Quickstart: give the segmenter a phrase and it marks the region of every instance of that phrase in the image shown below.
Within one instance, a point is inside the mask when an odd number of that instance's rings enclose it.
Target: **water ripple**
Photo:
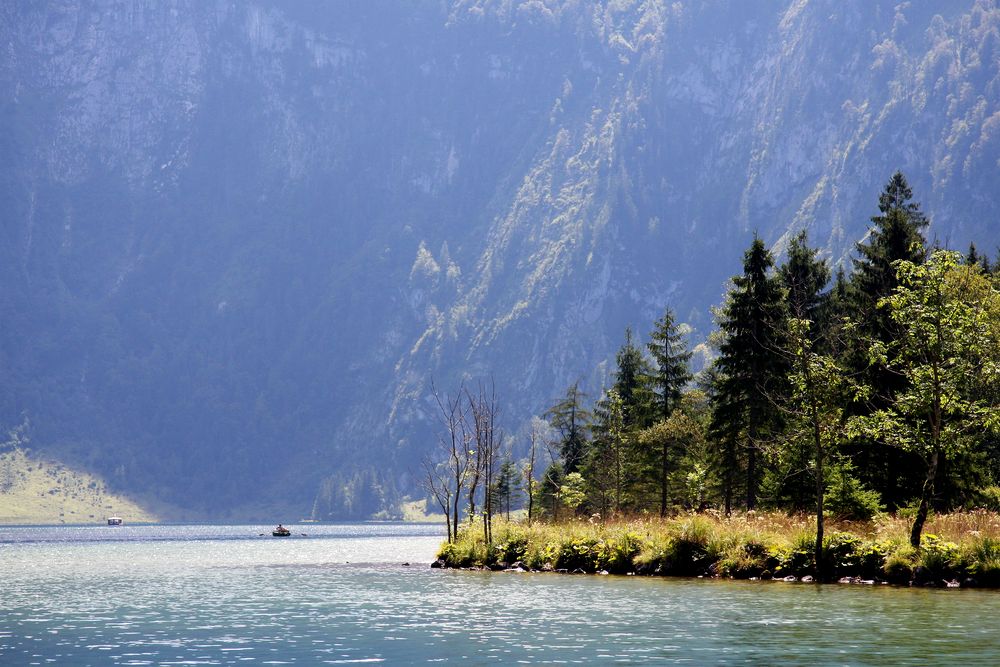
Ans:
[[[213,527],[199,527],[194,539],[155,537],[148,540],[8,540],[0,554],[5,589],[0,601],[0,664],[63,664],[172,665],[416,663],[483,664],[676,664],[993,664],[1000,651],[1000,639],[990,623],[1000,613],[1000,595],[991,592],[915,590],[841,586],[782,586],[765,583],[433,571],[425,566],[402,567],[401,562],[427,563],[440,540],[438,534],[403,534],[390,528],[346,528],[322,538],[296,541],[203,538]]]

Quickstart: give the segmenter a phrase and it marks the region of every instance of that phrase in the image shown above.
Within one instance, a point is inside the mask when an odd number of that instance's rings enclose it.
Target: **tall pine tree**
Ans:
[[[655,398],[655,418],[659,420],[668,419],[681,398],[684,386],[691,380],[692,376],[689,369],[689,364],[692,354],[686,347],[685,338],[675,321],[673,312],[668,308],[660,319],[656,322],[647,347],[652,357],[652,369],[649,375],[649,383]]]
[[[649,363],[638,345],[634,342],[631,328],[626,328],[626,340],[616,355],[616,370],[613,388],[622,404],[624,426],[627,431],[648,426],[651,418],[651,397],[646,383],[651,371]]]
[[[636,450],[636,433],[650,424],[651,402],[647,382],[650,371],[649,362],[634,341],[630,327],[626,332],[625,341],[617,353],[613,385],[595,407],[593,432],[594,436],[586,460],[584,475],[593,491],[590,499],[591,505],[605,510],[619,511],[633,505],[636,498],[635,488],[642,481],[637,469],[640,459]]]
[[[818,250],[808,246],[807,235],[804,230],[792,238],[789,245],[786,262],[778,268],[778,275],[787,295],[788,315],[796,320],[809,323],[802,330],[808,338],[808,348],[812,354],[828,325],[826,318],[831,314],[827,304],[830,296],[824,292],[830,278],[830,270],[825,260],[817,258]],[[783,444],[769,485],[774,498],[790,503],[797,511],[804,511],[810,503],[815,486],[811,473],[812,451],[809,440],[801,437],[788,437]]]
[[[546,412],[550,425],[560,433],[559,449],[563,462],[565,474],[576,472],[580,469],[586,452],[587,442],[587,433],[590,427],[591,414],[584,406],[585,394],[579,390],[578,381],[570,385],[564,397]]]
[[[831,276],[830,268],[825,260],[817,258],[818,250],[808,246],[807,234],[804,230],[792,238],[789,245],[786,262],[778,269],[778,274],[787,293],[788,310],[791,317],[812,322],[813,338],[817,337],[814,330],[821,326],[821,319],[826,299],[825,290]]]
[[[689,368],[691,352],[687,350],[684,337],[674,319],[673,312],[668,308],[655,324],[647,347],[652,357],[652,369],[648,379],[653,396],[655,419],[660,424],[665,424],[681,401],[683,388],[692,378]],[[650,464],[647,469],[659,490],[660,517],[666,516],[668,493],[668,482],[671,460],[671,451],[674,439],[667,437],[647,438],[645,456]]]
[[[902,173],[897,171],[892,177],[879,197],[879,214],[871,218],[872,225],[866,240],[857,244],[858,258],[854,260],[854,270],[851,279],[856,318],[862,331],[876,340],[888,343],[900,336],[900,327],[895,323],[887,310],[878,308],[879,301],[892,294],[900,284],[894,262],[901,260],[921,264],[926,254],[926,241],[921,231],[930,224],[917,203],[912,202],[912,191]],[[879,394],[888,398],[900,383],[896,374],[884,374],[876,386]]]
[[[723,339],[718,360],[719,383],[715,388],[717,406],[713,414],[713,431],[731,438],[738,433],[746,454],[746,508],[755,510],[760,473],[758,468],[762,444],[776,432],[780,424],[780,415],[774,404],[787,390],[787,362],[782,354],[784,325],[786,314],[783,289],[778,278],[772,275],[773,259],[762,240],[756,236],[744,256],[743,274],[733,278],[734,286],[722,311],[719,324]]]
[[[892,317],[888,309],[879,307],[879,302],[892,295],[900,284],[895,263],[899,260],[921,265],[926,255],[926,241],[922,233],[929,223],[918,204],[912,201],[912,191],[902,173],[896,171],[879,197],[879,214],[871,218],[872,225],[866,240],[856,245],[859,257],[854,260],[854,271],[851,277],[851,317],[857,324],[857,335],[847,348],[845,365],[872,390],[867,403],[852,406],[851,413],[863,415],[892,406],[897,394],[906,388],[906,379],[891,368],[894,359],[888,358],[882,363],[870,363],[868,352],[873,345],[889,346],[902,335],[901,327]],[[861,440],[852,444],[857,469],[864,482],[881,493],[885,502],[894,507],[906,502],[917,489],[918,479],[911,474],[920,468],[920,462],[912,455],[897,449],[890,449],[875,442]]]

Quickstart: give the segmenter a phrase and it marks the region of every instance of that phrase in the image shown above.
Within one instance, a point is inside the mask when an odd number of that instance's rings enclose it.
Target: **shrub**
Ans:
[[[595,564],[596,569],[603,569],[613,573],[622,573],[634,571],[634,559],[641,551],[645,540],[635,532],[626,531],[615,537],[607,539],[596,545]]]
[[[716,555],[710,547],[713,530],[708,521],[697,517],[682,521],[677,527],[670,545],[670,550],[665,556],[662,569],[669,574],[688,576],[702,574],[717,560]]]
[[[991,587],[1000,587],[1000,539],[989,537],[978,537],[963,550],[963,559],[967,573],[972,576],[978,581],[979,585]]]
[[[560,543],[556,559],[552,563],[555,568],[571,570],[580,569],[589,572],[594,571],[598,547],[600,540],[593,538],[572,538]]]
[[[730,545],[722,553],[714,569],[717,574],[738,579],[745,579],[753,577],[759,577],[768,567],[768,559],[769,551],[764,545],[753,538],[746,540],[732,540]]]
[[[815,533],[799,531],[793,538],[788,546],[782,549],[778,549],[774,554],[778,561],[774,570],[775,574],[785,576],[790,575],[799,576],[812,573],[815,569]]]
[[[907,583],[911,580],[918,561],[918,552],[911,546],[907,544],[901,546],[886,557],[885,563],[883,569],[885,575],[888,580],[894,583],[901,584]]]
[[[954,576],[959,568],[960,552],[959,547],[955,542],[946,541],[934,534],[924,534],[922,538],[918,564],[922,569],[921,578],[928,580]]]
[[[519,561],[523,561],[526,557],[528,545],[528,538],[524,535],[509,535],[506,540],[495,544],[495,557],[498,562],[503,562],[509,564]]]
[[[852,466],[848,463],[840,463],[832,466],[828,477],[829,483],[825,498],[825,505],[831,516],[840,520],[853,520],[868,521],[885,511],[880,495],[876,491],[868,489],[854,476]]]
[[[992,485],[984,488],[979,491],[979,500],[983,507],[995,512],[1000,510],[1000,486]]]
[[[901,544],[898,540],[888,539],[884,540],[863,541],[856,549],[857,571],[853,576],[860,576],[866,579],[873,579],[882,577],[885,572],[884,568],[888,556],[899,548]]]
[[[843,532],[835,532],[824,538],[823,553],[828,574],[834,576],[858,576],[861,570],[860,565],[859,553],[863,544],[863,540],[854,534]]]
[[[645,540],[641,549],[634,559],[637,571],[648,574],[664,574],[667,560],[674,554],[674,539],[671,535],[663,533],[656,533],[649,539]]]

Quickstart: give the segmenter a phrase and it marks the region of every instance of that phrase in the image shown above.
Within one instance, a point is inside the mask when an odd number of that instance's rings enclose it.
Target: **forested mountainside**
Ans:
[[[882,186],[897,168],[905,172],[940,244],[965,250],[971,240],[990,252],[1000,240],[1000,13],[994,0],[901,3],[864,0],[757,2],[622,0],[456,0],[449,2],[66,2],[0,5],[0,426],[28,435],[32,447],[92,471],[113,486],[207,517],[247,517],[278,509],[318,518],[367,516],[419,491],[419,463],[436,432],[431,384],[453,390],[461,379],[494,376],[508,432],[549,404],[575,380],[596,396],[628,324],[643,330],[669,305],[702,341],[713,327],[711,315],[755,230],[777,252],[801,228],[837,264],[865,234]]]

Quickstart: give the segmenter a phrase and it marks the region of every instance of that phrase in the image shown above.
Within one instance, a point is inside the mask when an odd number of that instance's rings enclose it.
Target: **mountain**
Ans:
[[[0,5],[0,211],[0,427],[29,429],[32,447],[91,472],[112,486],[200,516],[243,518],[281,510],[318,518],[366,516],[419,492],[419,461],[433,443],[436,421],[432,387],[453,392],[461,379],[495,378],[509,433],[551,403],[574,379],[596,397],[627,325],[644,334],[668,304],[700,342],[712,328],[711,312],[755,230],[779,253],[790,234],[804,228],[835,264],[845,262],[876,209],[878,191],[897,168],[906,174],[940,244],[991,250],[1000,242],[1000,13],[994,0],[915,3],[856,1],[665,2],[654,0],[456,0],[449,2],[62,2]]]

